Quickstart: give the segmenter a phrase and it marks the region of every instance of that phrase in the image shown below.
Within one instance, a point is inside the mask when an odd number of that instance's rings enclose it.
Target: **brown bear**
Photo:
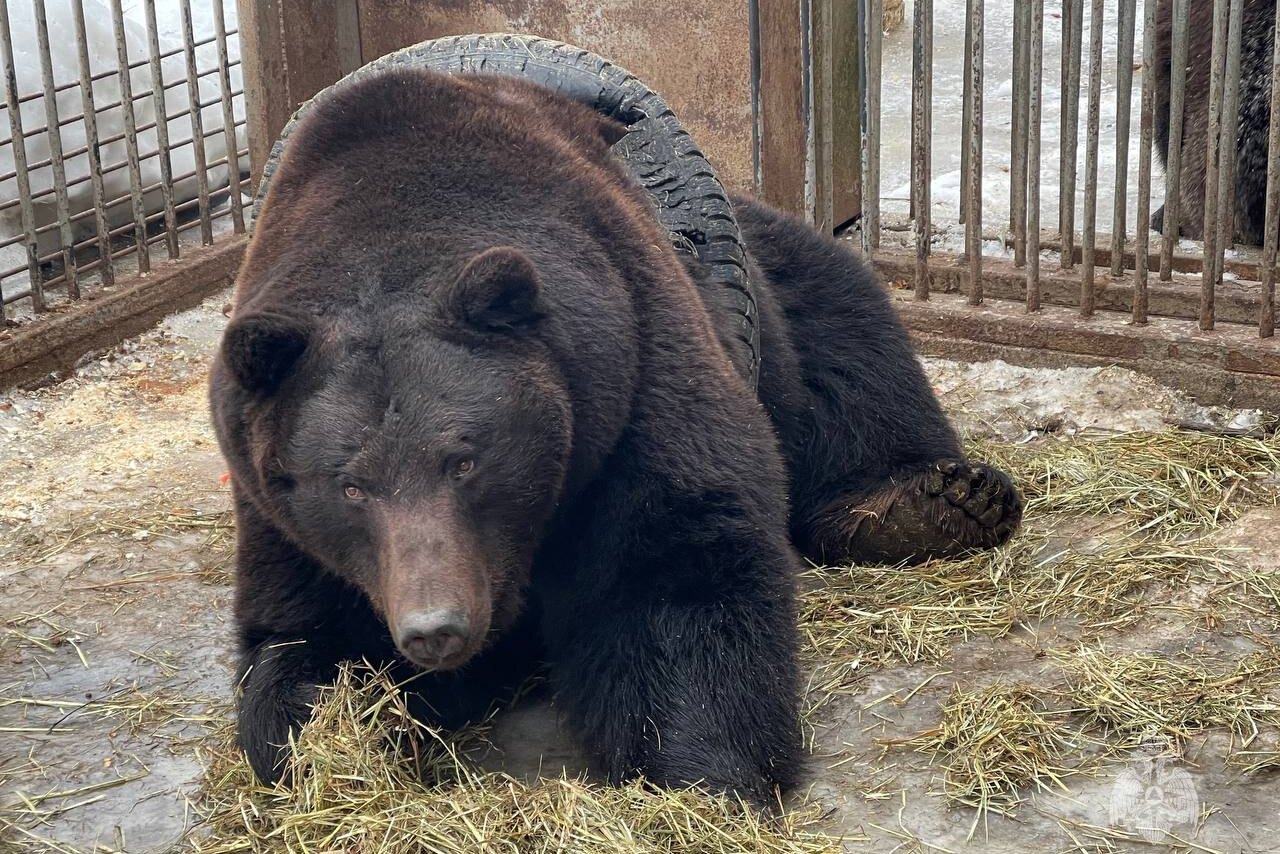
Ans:
[[[401,70],[364,79],[314,106],[293,132],[255,228],[210,386],[217,435],[231,467],[238,532],[236,615],[240,646],[239,740],[260,779],[277,780],[290,732],[307,719],[315,692],[344,660],[365,658],[400,668],[423,719],[452,728],[474,719],[544,664],[559,706],[609,780],[641,776],[658,785],[698,784],[764,805],[800,779],[795,586],[801,555],[824,562],[917,560],[1001,544],[1019,524],[1021,500],[1003,473],[965,459],[885,294],[854,253],[802,223],[745,198],[734,201],[759,291],[762,354],[758,392],[736,370],[697,283],[699,265],[680,261],[643,190],[609,150],[624,129],[590,109],[526,82]]]
[[[1271,74],[1274,39],[1275,0],[1244,0],[1239,91],[1238,140],[1233,214],[1233,240],[1258,247],[1264,242],[1265,200],[1270,122]],[[1189,0],[1188,49],[1181,156],[1179,235],[1194,240],[1203,240],[1203,230],[1213,32],[1214,0]],[[1155,150],[1162,164],[1167,168],[1170,131],[1170,103],[1172,40],[1172,0],[1158,0],[1155,45]],[[1152,216],[1152,229],[1164,231],[1164,206]]]

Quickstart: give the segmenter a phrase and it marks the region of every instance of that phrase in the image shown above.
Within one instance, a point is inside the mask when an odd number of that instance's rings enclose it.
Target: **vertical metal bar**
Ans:
[[[1148,318],[1148,286],[1150,239],[1152,152],[1154,129],[1154,62],[1156,15],[1156,0],[1144,0],[1144,31],[1139,157],[1138,203],[1135,233],[1135,270],[1132,320],[1135,325],[1146,325]]]
[[[130,65],[121,0],[112,0],[111,7],[117,51],[117,64],[121,96],[121,107],[124,119],[126,147],[139,271],[144,273],[150,271],[150,258],[147,238],[145,209],[143,203],[140,167]]]
[[[1111,274],[1116,277],[1122,276],[1124,269],[1124,249],[1127,236],[1127,191],[1132,99],[1133,67],[1137,0],[1120,0],[1118,7],[1119,22],[1119,42],[1117,48],[1116,131],[1116,169],[1112,215]]]
[[[916,246],[915,295],[918,300],[928,300],[930,289],[928,262],[930,252],[931,226],[932,55],[933,51],[933,0],[915,0],[915,22],[913,40],[913,93],[912,116],[914,145],[912,153],[914,218]]]
[[[156,14],[155,0],[145,0],[144,5],[147,31],[152,92],[155,113],[157,117],[156,129],[161,180],[161,190],[164,208],[165,241],[169,259],[177,259],[180,254],[173,189],[173,175],[165,92]]]
[[[862,203],[864,253],[869,259],[880,244],[880,223],[881,89],[883,50],[883,0],[869,0],[867,19],[868,34],[867,38],[868,52],[866,67],[867,117],[865,139],[867,150]],[[827,40],[831,38],[831,19],[830,0],[827,0]],[[828,63],[832,57],[829,51]]]
[[[968,204],[965,226],[969,273],[969,305],[979,305],[983,302],[982,263],[982,216],[983,110],[984,0],[968,0],[971,51],[966,58],[970,71],[971,125],[968,136],[969,165]]]
[[[1092,0],[1090,51],[1086,129],[1086,154],[1082,251],[1082,271],[1080,297],[1080,314],[1085,317],[1091,316],[1094,310],[1094,289],[1096,270],[1095,262],[1100,132],[1100,113],[1103,15],[1103,0]]]
[[[1043,55],[1043,0],[1032,0],[1030,28],[1028,114],[1027,169],[1029,174],[1027,204],[1026,246],[1027,268],[1026,307],[1028,312],[1040,311],[1041,305],[1040,260],[1040,187]]]
[[[1061,150],[1061,188],[1059,222],[1061,249],[1061,269],[1066,270],[1074,267],[1075,227],[1075,202],[1077,187],[1079,106],[1084,8],[1084,0],[1064,0],[1064,5],[1071,5],[1070,31],[1063,47],[1066,70],[1066,82],[1062,94],[1063,130]]]
[[[1025,262],[1025,240],[1026,160],[1026,114],[1027,62],[1028,58],[1026,13],[1030,7],[1030,0],[1015,0],[1013,14],[1013,41],[1010,140],[1010,211],[1009,229],[1014,239],[1015,265],[1022,266]]]
[[[1169,282],[1172,278],[1173,250],[1178,238],[1181,196],[1182,145],[1188,41],[1188,0],[1173,0],[1172,40],[1170,65],[1169,134],[1166,164],[1166,186],[1161,254],[1160,279]]]
[[[78,279],[74,249],[74,239],[71,226],[59,116],[53,72],[45,4],[44,0],[34,0],[34,7],[37,44],[41,67],[46,124],[46,136],[49,146],[61,248],[61,257],[70,295],[74,298],[79,298]]]
[[[225,17],[223,0],[213,0],[213,10],[218,58],[225,143],[227,155],[228,184],[230,193],[230,206],[234,232],[239,235],[245,230],[240,189],[238,148],[232,102],[230,71]]]
[[[1202,330],[1212,329],[1214,324],[1214,299],[1216,282],[1219,274],[1218,217],[1219,181],[1222,129],[1222,109],[1223,79],[1229,7],[1229,0],[1214,0],[1212,49],[1210,64],[1209,120],[1206,142],[1203,221],[1203,252],[1199,325]]]
[[[87,155],[93,195],[94,211],[101,263],[101,278],[104,284],[114,284],[114,268],[111,249],[110,230],[106,216],[106,202],[100,155],[92,74],[89,57],[83,0],[72,0],[83,116],[85,126]]]
[[[200,100],[198,72],[195,53],[190,0],[181,0],[180,4],[186,64],[187,87],[189,100],[193,150],[195,165],[202,244],[209,245],[213,242],[209,200],[208,178]]]
[[[912,116],[910,132],[911,172],[911,191],[909,195],[909,206],[908,217],[914,224],[917,219],[917,195],[915,182],[918,174],[916,158],[920,147],[918,113],[920,106],[920,42],[922,5],[918,2],[912,4]]]
[[[1226,63],[1223,86],[1222,132],[1218,213],[1217,260],[1217,281],[1221,281],[1224,267],[1223,253],[1234,245],[1234,230],[1237,201],[1236,187],[1239,143],[1239,121],[1243,10],[1243,0],[1231,0],[1228,29]]]
[[[31,190],[27,162],[25,139],[16,80],[16,69],[7,0],[0,0],[0,62],[3,66],[3,76],[5,103],[9,117],[19,199],[21,223],[26,249],[31,298],[33,311],[42,312],[46,308],[38,256],[38,247]],[[0,301],[0,317],[4,312],[3,305]]]
[[[966,12],[963,53],[962,92],[960,203],[957,222],[962,225],[966,223],[969,206],[970,166],[970,140],[969,136],[972,125],[972,70],[969,58],[972,52],[972,3],[966,0]]]
[[[1264,221],[1264,248],[1262,262],[1261,302],[1259,324],[1259,336],[1265,338],[1274,336],[1275,322],[1275,286],[1277,257],[1280,241],[1280,155],[1280,96],[1280,14],[1276,14],[1274,23],[1269,136],[1268,141],[1268,164]]]

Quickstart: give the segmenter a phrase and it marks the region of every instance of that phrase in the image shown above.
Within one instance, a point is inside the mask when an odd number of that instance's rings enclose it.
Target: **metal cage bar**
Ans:
[[[930,292],[930,279],[928,267],[931,237],[932,80],[933,54],[933,0],[916,0],[914,9],[915,19],[913,46],[911,215],[914,223],[916,257],[915,280],[915,297],[919,300],[928,300]]]
[[[148,272],[151,266],[149,249],[146,239],[146,218],[143,199],[141,170],[137,141],[137,125],[133,95],[123,11],[120,0],[112,0],[111,9],[117,44],[119,78],[130,186],[139,271]]]
[[[15,162],[15,178],[18,189],[22,236],[25,243],[30,298],[35,311],[43,311],[46,305],[40,273],[39,256],[29,171],[27,165],[25,138],[22,132],[23,124],[17,86],[16,68],[7,0],[0,0],[0,60],[3,64],[6,103],[12,134],[11,144]],[[4,279],[0,276],[0,301],[7,299]]]
[[[50,154],[50,164],[53,177],[56,208],[61,246],[61,263],[73,297],[78,296],[79,281],[75,266],[74,240],[72,234],[65,171],[60,134],[54,133],[48,135]],[[53,72],[45,0],[33,0],[34,18],[41,72],[47,127],[59,126],[57,101],[54,93]]]
[[[110,236],[106,213],[105,192],[94,101],[83,0],[72,0],[72,7],[75,20],[75,33],[84,125],[86,133],[86,149],[92,186],[95,222],[99,244],[99,254],[104,260],[101,270],[103,283],[109,285],[114,283],[114,267],[111,260]]]
[[[966,184],[968,192],[965,224],[966,238],[965,242],[969,276],[969,305],[979,305],[983,302],[982,255],[983,93],[984,21],[984,0],[968,0],[967,29],[969,36],[969,52],[966,57],[970,86],[967,101],[970,105],[970,124],[966,127],[967,141],[965,148],[969,157],[969,167]]]
[[[1042,299],[1040,275],[1040,208],[1041,200],[1039,175],[1041,167],[1041,135],[1043,79],[1043,0],[1030,0],[1028,91],[1028,131],[1026,168],[1032,179],[1028,181],[1026,234],[1026,308],[1028,312],[1040,312]]]
[[[1112,212],[1111,275],[1119,277],[1124,273],[1124,250],[1127,237],[1126,223],[1129,152],[1130,148],[1132,95],[1137,0],[1120,0],[1117,8],[1119,36],[1117,48],[1116,107],[1116,169]]]
[[[1097,211],[1098,163],[1099,158],[1102,54],[1103,0],[1092,0],[1090,31],[1090,54],[1086,132],[1085,197],[1084,201],[1082,247],[1082,270],[1079,308],[1082,316],[1088,317],[1093,314],[1095,299],[1094,293],[1096,270],[1095,255],[1096,243]]]
[[[164,207],[165,242],[168,258],[173,259],[180,257],[176,217],[174,205],[172,164],[168,126],[169,116],[164,94],[165,89],[156,15],[155,0],[144,0],[144,8],[150,57],[149,64],[153,99],[157,118],[156,124],[159,165],[161,172],[161,189]]]
[[[1184,107],[1188,45],[1188,0],[1173,0],[1172,44],[1170,65],[1169,126],[1168,148],[1166,160],[1166,191],[1161,249],[1160,279],[1167,282],[1172,280],[1174,247],[1178,239]]]

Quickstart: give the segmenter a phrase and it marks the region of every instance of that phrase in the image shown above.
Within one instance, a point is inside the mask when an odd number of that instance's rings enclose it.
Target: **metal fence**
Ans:
[[[1212,330],[1218,321],[1255,325],[1261,338],[1274,335],[1277,241],[1280,231],[1280,42],[1273,0],[1122,0],[1104,5],[1103,0],[979,0],[935,5],[934,0],[914,0],[913,27],[898,39],[880,34],[879,0],[861,0],[868,26],[858,35],[866,109],[862,142],[862,237],[864,252],[874,257],[892,234],[900,239],[899,249],[915,251],[914,297],[927,302],[939,261],[962,264],[969,305],[984,304],[984,267],[994,255],[1007,255],[1022,280],[1015,296],[1033,313],[1052,301],[1091,317],[1102,293],[1132,284],[1124,306],[1138,326],[1160,311],[1198,321],[1200,330]],[[1157,311],[1148,297],[1153,283],[1188,282],[1198,274],[1198,305],[1162,298]],[[959,159],[958,205],[945,216],[954,183],[940,182],[935,169],[948,159]],[[882,192],[880,176],[896,167],[909,171],[898,216],[894,191]],[[1079,278],[1075,294],[1041,288],[1048,272],[1060,286],[1063,271]],[[1168,132],[1167,165],[1154,162],[1161,124]],[[909,141],[892,149],[886,142],[894,125],[909,128]],[[1159,232],[1147,225],[1161,198],[1165,202]],[[1056,170],[1056,187],[1044,180]]]
[[[95,288],[110,289],[120,277],[148,274],[157,259],[178,259],[187,247],[212,244],[222,236],[245,230],[242,200],[248,169],[244,97],[234,1],[201,0],[0,0],[0,67],[3,71],[4,101],[0,105],[0,297],[6,317],[36,313]]]

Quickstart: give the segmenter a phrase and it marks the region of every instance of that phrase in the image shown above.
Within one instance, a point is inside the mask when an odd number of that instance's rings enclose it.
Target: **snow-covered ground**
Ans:
[[[74,3],[83,2],[89,65],[92,75],[105,75],[92,85],[98,140],[118,139],[99,145],[105,198],[117,200],[106,209],[111,227],[133,222],[120,76],[111,73],[118,67],[117,41],[108,0],[45,0],[54,88],[66,86],[54,99],[59,120],[75,119],[61,126],[59,137],[64,152],[68,202],[76,241],[95,233],[95,217],[75,215],[93,209],[93,190],[88,153],[70,154],[87,146],[75,35]],[[57,223],[53,171],[34,3],[29,0],[8,3],[18,96],[25,99],[20,109],[37,228]],[[159,0],[155,3],[163,80],[175,204],[197,197],[196,163],[180,0]],[[191,23],[195,42],[210,41],[195,49],[199,103],[206,164],[224,163],[207,169],[209,190],[216,191],[229,185],[228,159],[237,173],[247,166],[247,158],[228,157],[217,48],[213,40],[216,16],[221,5],[228,30],[234,33],[237,25],[236,6],[231,0],[191,0]],[[21,226],[11,115],[0,107],[0,273],[25,265],[25,250],[20,242]],[[155,125],[157,114],[152,88],[145,10],[142,0],[126,0],[123,4],[125,41],[130,63],[144,63],[129,74],[136,126]],[[136,134],[143,188],[161,181],[161,155],[155,126]],[[40,254],[54,252],[61,243],[56,226],[39,233]],[[144,206],[149,214],[163,209],[163,196],[157,188],[145,195]],[[232,93],[243,89],[240,65],[234,64],[228,71]],[[240,54],[238,36],[228,37],[228,62],[237,64]],[[244,121],[244,94],[233,97],[233,121]],[[235,149],[242,150],[246,143],[242,126],[235,134]],[[3,282],[7,290],[22,284],[13,276]]]
[[[965,3],[958,0],[943,0],[934,3],[932,217],[934,228],[943,232],[939,248],[961,251],[959,219]],[[1013,39],[1013,0],[985,0],[983,115],[982,221],[985,230],[1002,233],[1008,230],[1010,212]],[[882,207],[884,222],[906,221],[910,194],[912,11],[908,9],[906,24],[885,36],[883,52],[882,126]],[[1041,163],[1030,179],[1040,181],[1042,230],[1057,230],[1062,142],[1059,123],[1064,102],[1061,81],[1063,0],[1044,0]],[[1110,234],[1116,175],[1117,61],[1119,34],[1117,2],[1106,2],[1102,32],[1102,70],[1098,164],[1097,233]],[[1082,48],[1077,160],[1076,230],[1083,228],[1086,127],[1091,21],[1086,7]],[[1141,91],[1141,71],[1134,70],[1128,155],[1126,231],[1132,236],[1136,219]],[[1152,212],[1163,203],[1164,177],[1157,161],[1153,165]],[[1133,65],[1141,64],[1143,30],[1139,3]],[[986,252],[1003,252],[1001,244],[988,241]]]

